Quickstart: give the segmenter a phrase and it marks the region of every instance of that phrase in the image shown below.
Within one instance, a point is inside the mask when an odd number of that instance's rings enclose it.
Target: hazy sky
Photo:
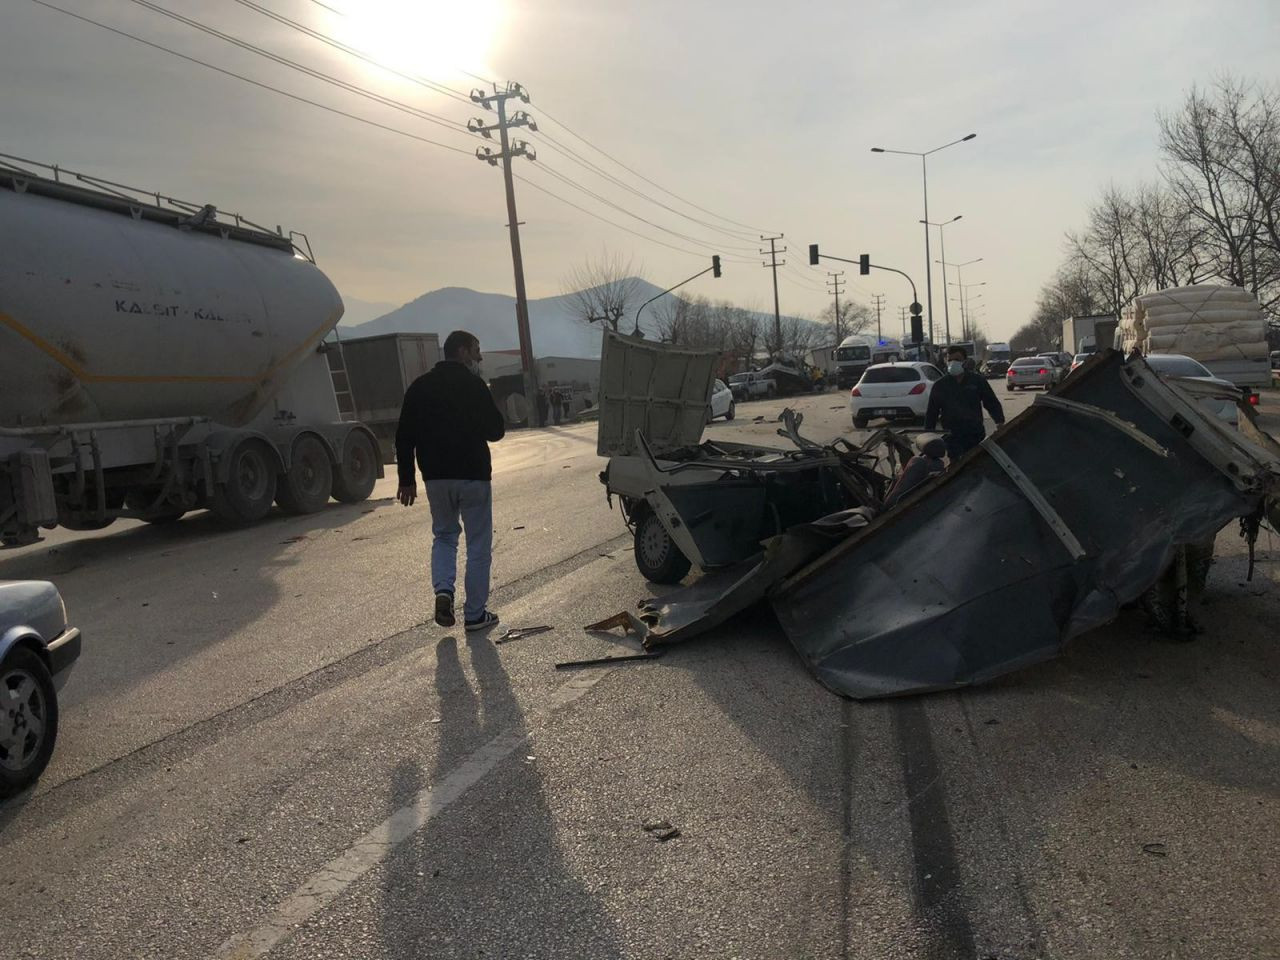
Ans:
[[[465,91],[478,82],[465,73],[523,83],[542,131],[648,196],[696,219],[685,219],[595,174],[532,134],[539,161],[517,164],[518,173],[601,216],[681,250],[622,231],[518,182],[517,191],[530,296],[555,295],[572,266],[607,249],[631,257],[647,278],[665,287],[702,268],[713,249],[726,256],[725,277],[699,279],[686,290],[772,309],[770,275],[755,252],[761,230],[786,233],[782,311],[814,316],[828,304],[825,271],[845,268],[851,295],[885,294],[885,331],[898,329],[898,309],[911,300],[905,281],[887,273],[858,278],[856,266],[807,266],[807,243],[855,260],[860,253],[910,272],[926,297],[919,160],[870,152],[872,146],[923,151],[975,131],[977,138],[934,155],[929,162],[929,219],[964,218],[945,230],[948,261],[984,260],[963,270],[982,323],[993,338],[1007,337],[1030,313],[1036,292],[1061,258],[1063,232],[1078,225],[1089,202],[1110,180],[1125,185],[1156,174],[1156,111],[1176,107],[1187,89],[1224,71],[1273,83],[1280,19],[1277,0],[1117,2],[883,2],[620,0],[255,0],[264,6],[413,74]],[[308,233],[320,264],[348,298],[399,303],[442,285],[509,293],[513,287],[501,172],[475,159],[324,112],[125,39],[25,0],[0,0],[0,150],[198,201]],[[477,138],[374,103],[161,16],[134,0],[49,0],[75,12],[293,93],[471,153]],[[232,0],[148,0],[283,56],[460,124],[484,112],[368,65]],[[551,117],[662,187],[747,229],[698,210],[626,172],[572,136]],[[940,323],[944,312],[940,268],[934,267],[934,304]],[[558,173],[624,209],[612,208],[555,178]],[[629,212],[684,236],[675,236],[628,216]]]

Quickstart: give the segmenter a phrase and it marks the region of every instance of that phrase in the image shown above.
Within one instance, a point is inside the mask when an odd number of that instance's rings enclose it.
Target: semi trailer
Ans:
[[[374,436],[363,424],[342,419],[334,383],[344,367],[325,340],[344,310],[338,291],[315,263],[304,235],[261,226],[235,214],[0,154],[0,228],[5,254],[0,260],[0,539],[6,547],[36,542],[41,528],[100,529],[123,517],[164,524],[206,506],[232,524],[264,518],[275,503],[290,513],[313,513],[333,498],[350,503],[367,498],[383,470]]]

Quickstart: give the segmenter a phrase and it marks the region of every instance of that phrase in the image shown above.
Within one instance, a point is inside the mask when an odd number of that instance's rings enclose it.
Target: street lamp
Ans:
[[[945,260],[935,261],[941,263],[944,267],[944,279],[945,277],[945,267],[950,266],[957,268],[957,283],[962,282],[962,278],[961,271],[963,267],[984,261],[982,256],[959,264],[951,263],[946,263]]]
[[[945,242],[944,227],[961,219],[963,215],[958,215],[950,220],[941,222],[933,222],[925,220],[918,221],[926,226],[926,234],[928,226],[935,226],[939,229],[941,261],[944,265],[944,286],[946,281],[945,274]],[[949,311],[948,297],[944,296],[944,313],[946,337],[946,343],[950,345]]]
[[[924,199],[924,220],[928,222],[927,189],[927,157],[932,154],[951,146],[974,139],[977,133],[972,133],[959,139],[924,152],[909,151],[876,147],[871,148],[871,152],[882,153],[889,153],[920,157],[922,164],[922,176]],[[927,294],[929,305],[929,313],[930,329],[932,330],[932,317],[931,258],[929,242],[929,231],[927,223],[925,229],[926,276]]]
[[[960,288],[960,297],[958,301],[961,305],[963,331],[963,339],[968,340],[973,339],[970,323],[971,314],[970,307],[971,302],[983,297],[982,293],[970,297],[968,290],[974,287],[985,286],[987,282],[983,281],[978,283],[968,284],[957,283],[953,284]]]

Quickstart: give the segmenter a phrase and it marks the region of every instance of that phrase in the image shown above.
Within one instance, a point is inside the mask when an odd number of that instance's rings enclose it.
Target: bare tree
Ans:
[[[868,305],[849,299],[841,302],[839,324],[837,324],[834,302],[820,314],[819,319],[828,340],[835,345],[845,337],[861,333],[874,323],[874,312]]]
[[[562,289],[576,318],[585,323],[606,322],[616,333],[625,317],[637,308],[642,283],[630,259],[623,260],[619,254],[604,250],[598,258],[585,261],[572,269],[562,282]]]

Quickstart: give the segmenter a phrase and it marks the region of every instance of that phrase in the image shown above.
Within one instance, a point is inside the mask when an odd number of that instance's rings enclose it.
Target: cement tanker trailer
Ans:
[[[121,516],[166,523],[205,506],[234,524],[262,519],[276,502],[287,512],[306,513],[321,509],[332,497],[347,503],[365,499],[383,470],[374,437],[364,426],[340,419],[326,338],[344,309],[336,289],[292,238],[216,210],[0,155],[0,518],[0,536],[7,547],[36,541],[39,528],[99,529]]]

